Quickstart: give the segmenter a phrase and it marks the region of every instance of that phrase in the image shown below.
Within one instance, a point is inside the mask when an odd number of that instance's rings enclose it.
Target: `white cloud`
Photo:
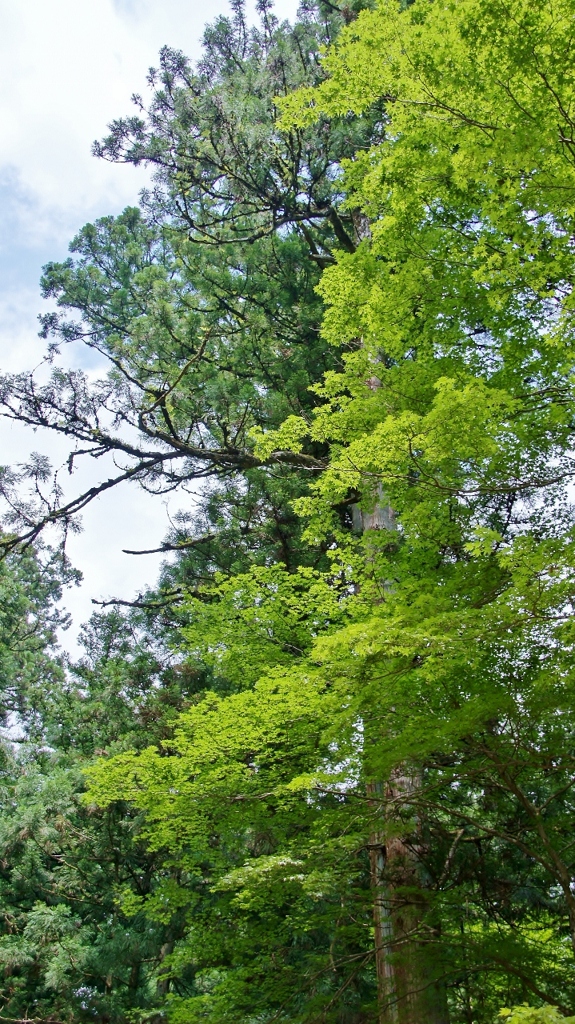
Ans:
[[[25,188],[33,190],[49,206],[64,206],[69,211],[91,211],[101,204],[104,212],[134,198],[146,172],[93,160],[90,154],[91,143],[102,136],[110,120],[129,111],[131,94],[144,91],[147,70],[157,62],[158,51],[164,43],[183,50],[192,60],[198,56],[205,22],[229,10],[226,0],[212,0],[202,5],[179,0],[0,0],[0,165],[18,167]],[[279,0],[278,13],[282,16],[293,15],[297,4],[292,0]]]
[[[125,109],[135,81],[143,80],[151,50],[129,27],[107,0],[30,0],[17,4],[9,0],[1,0],[0,9],[3,31],[0,47],[0,118],[0,161],[18,168],[24,187],[39,196],[48,208],[62,206],[69,210],[93,209],[97,201],[110,200],[116,205],[135,193],[138,186],[133,174],[91,159],[90,146],[109,120]]]

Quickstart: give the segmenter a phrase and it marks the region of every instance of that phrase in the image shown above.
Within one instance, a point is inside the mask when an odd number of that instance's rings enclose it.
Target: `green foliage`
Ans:
[[[536,1009],[525,1004],[525,1005],[515,1007],[510,1010],[506,1008],[501,1010],[499,1015],[502,1019],[510,1022],[510,1024],[555,1024],[555,1022],[566,1021],[571,1022],[574,1018],[566,1018],[557,1012],[555,1007],[548,1006]]]
[[[50,701],[50,688],[59,686],[63,673],[62,659],[54,656],[53,648],[57,628],[67,626],[68,619],[57,606],[64,584],[76,582],[78,574],[49,551],[42,563],[32,552],[27,551],[21,557],[8,559],[0,563],[0,719],[3,724],[23,725],[27,729],[41,732],[43,713]]]
[[[82,766],[99,753],[153,740],[169,729],[170,712],[179,689],[179,707],[189,681],[164,651],[164,664],[159,663],[160,643],[157,632],[155,657],[142,652],[147,645],[136,624],[114,614],[96,617],[84,634],[87,654],[76,670],[51,675],[48,692],[29,717],[21,714],[17,720],[20,749],[15,753],[8,741],[4,743],[0,789],[0,958],[5,968],[1,988],[4,1014],[18,1019],[32,1014],[41,1019],[91,1020],[97,1014],[117,1021],[135,1009],[153,1011],[161,1000],[160,974],[166,946],[182,926],[172,912],[169,924],[151,923],[138,906],[124,914],[120,899],[129,891],[136,902],[170,884],[170,874],[142,844],[137,815],[119,805],[101,813],[81,803],[84,786]],[[45,665],[51,650],[37,653],[34,666],[46,682]]]
[[[247,34],[240,9],[207,32],[204,62],[193,72],[180,55],[165,51],[150,110],[114,124],[100,154],[154,165],[157,186],[137,209],[82,229],[69,262],[47,267],[43,287],[76,319],[44,323],[63,340],[83,340],[111,360],[109,377],[95,387],[60,371],[39,397],[20,379],[3,392],[15,416],[43,415],[100,454],[114,450],[131,460],[127,474],[167,491],[210,476],[193,517],[183,512],[165,546],[179,555],[132,615],[97,616],[86,631],[87,657],[52,691],[41,725],[52,749],[35,748],[8,768],[3,812],[5,933],[2,937],[9,1015],[77,1019],[167,1016],[176,1023],[277,1021],[361,1024],[386,1015],[390,998],[398,1024],[439,1022],[560,1021],[575,1008],[575,763],[573,301],[575,278],[571,44],[572,0],[385,3],[353,15],[327,51],[343,18],[304,9],[294,29],[278,25],[263,4],[261,29]],[[101,427],[103,409],[134,430],[134,445]]]
[[[6,544],[34,538],[47,524],[69,527],[84,504],[102,489],[131,479],[154,491],[167,492],[210,478],[214,486],[204,505],[206,523],[190,523],[185,511],[177,522],[169,545],[193,547],[200,579],[227,559],[225,546],[210,543],[222,520],[244,560],[239,572],[265,558],[260,547],[270,546],[273,559],[297,564],[291,541],[300,531],[288,501],[303,491],[308,473],[322,467],[323,448],[309,445],[301,453],[275,452],[265,473],[253,453],[252,430],[279,426],[289,415],[303,415],[317,402],[309,388],[335,360],[319,333],[323,304],[315,290],[322,268],[338,249],[354,249],[352,215],[338,212],[343,198],[336,163],[373,137],[377,118],[347,118],[283,135],[276,126],[276,93],[319,81],[318,48],[335,34],[343,19],[336,8],[306,9],[293,27],[278,21],[264,3],[259,26],[248,29],[241,3],[235,3],[232,18],[221,18],[205,32],[203,58],[194,69],[179,51],[161,50],[159,71],[150,73],[152,93],[148,107],[136,96],[138,115],[115,121],[97,152],[106,159],[152,165],[155,188],[142,196],[142,206],[84,227],[73,241],[69,260],[46,265],[41,287],[60,309],[41,318],[54,357],[60,344],[83,344],[104,358],[109,373],[94,383],[84,373],[57,368],[46,385],[26,374],[3,377],[0,398],[6,415],[65,434],[75,442],[69,469],[84,455],[114,454],[122,468],[115,477],[63,504],[58,489],[47,494],[45,461],[3,477],[3,489],[21,531]],[[24,501],[22,486],[31,480],[31,492]]]
[[[253,452],[252,428],[265,430],[318,404],[309,387],[336,360],[319,334],[322,304],[314,289],[333,249],[352,246],[352,216],[337,214],[342,192],[329,171],[342,153],[350,154],[372,130],[369,118],[293,133],[287,144],[275,125],[275,92],[318,79],[317,49],[342,23],[338,12],[306,10],[295,27],[279,25],[265,7],[260,28],[248,31],[240,6],[206,32],[203,62],[193,71],[181,55],[164,49],[148,112],[115,124],[101,154],[156,165],[155,191],[137,208],[84,227],[72,243],[70,260],[46,266],[41,287],[61,307],[42,321],[56,362],[59,344],[84,344],[108,361],[109,373],[101,382],[57,368],[47,385],[26,376],[3,378],[1,397],[6,414],[72,437],[71,473],[81,450],[98,457],[111,452],[123,463],[117,480],[134,479],[155,490],[169,491],[211,478],[193,509],[178,516],[162,549],[177,551],[176,561],[130,615],[96,615],[84,630],[85,657],[52,685],[40,718],[42,743],[26,745],[21,757],[9,761],[0,816],[7,970],[2,1013],[53,1020],[157,1020],[170,997],[174,1014],[216,999],[220,1020],[226,1004],[253,1002],[253,970],[259,970],[262,1010],[286,998],[295,979],[333,943],[329,922],[342,903],[338,888],[326,878],[323,895],[297,887],[284,899],[282,861],[273,861],[273,846],[310,831],[311,807],[294,823],[288,807],[300,805],[295,790],[277,801],[277,838],[266,824],[270,801],[256,796],[247,838],[237,802],[225,813],[190,804],[190,827],[180,836],[165,819],[165,845],[152,838],[149,819],[119,798],[102,810],[83,796],[83,768],[97,757],[110,764],[109,792],[118,758],[126,763],[126,783],[133,748],[160,780],[171,759],[155,757],[155,749],[189,749],[179,714],[211,740],[223,715],[204,718],[207,707],[225,708],[225,694],[235,694],[246,737],[256,747],[271,729],[301,774],[315,766],[304,728],[320,710],[320,698],[300,692],[301,721],[291,719],[293,684],[278,710],[270,683],[269,713],[256,722],[251,684],[266,670],[280,670],[308,653],[316,635],[345,620],[345,594],[325,571],[324,547],[307,549],[291,501],[305,491],[309,472],[321,466],[322,446],[307,445],[297,458],[280,451],[263,466]],[[74,514],[99,487],[63,506],[58,488],[45,495],[45,461],[1,478],[20,536],[7,538],[6,549],[36,536],[46,523],[74,527]],[[241,941],[229,943],[237,919],[235,869],[241,870],[247,844],[252,851],[268,851],[270,907],[254,946],[247,903]],[[343,871],[350,909],[342,930],[345,943],[364,960],[370,908],[361,904],[365,862]],[[372,997],[369,966],[349,997],[353,1006]],[[334,992],[346,977],[337,967],[326,976],[318,960],[320,986]],[[271,744],[266,775],[274,788],[280,775]],[[249,752],[234,745],[231,716],[228,740],[239,759],[237,777]],[[315,842],[320,858],[325,839],[323,821]],[[209,823],[226,833],[223,847]],[[217,771],[203,781],[218,787]],[[32,482],[30,497],[18,489]],[[292,937],[291,905],[298,937]]]
[[[210,666],[217,676],[235,688],[243,688],[254,684],[270,667],[291,664],[308,653],[318,632],[336,628],[345,618],[345,596],[335,588],[333,578],[304,566],[291,573],[280,565],[254,567],[249,574],[238,575],[229,580],[216,575],[214,584],[203,595],[183,605],[190,622],[182,630],[188,652],[201,663]]]

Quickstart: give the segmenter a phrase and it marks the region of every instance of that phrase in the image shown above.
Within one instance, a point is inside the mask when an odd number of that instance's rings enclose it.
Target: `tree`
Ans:
[[[338,245],[351,246],[351,218],[338,218],[339,186],[330,176],[334,159],[371,134],[373,126],[351,118],[317,132],[296,133],[286,148],[274,126],[274,95],[279,83],[315,80],[317,40],[330,36],[342,19],[336,11],[316,21],[310,10],[294,30],[276,25],[265,10],[262,32],[247,33],[239,10],[233,24],[223,20],[207,37],[205,63],[194,76],[179,55],[163,52],[162,85],[149,114],[149,153],[134,158],[156,159],[158,140],[170,134],[172,155],[181,156],[182,139],[202,144],[202,182],[191,183],[162,156],[159,181],[170,193],[146,198],[144,213],[134,209],[84,228],[72,245],[76,259],[46,268],[43,288],[76,316],[72,323],[50,315],[42,326],[61,343],[84,341],[111,361],[111,374],[91,390],[83,376],[57,370],[45,388],[28,376],[4,379],[4,412],[34,426],[45,426],[73,438],[70,469],[83,452],[99,458],[111,453],[134,460],[119,477],[169,489],[209,479],[193,524],[184,513],[163,547],[180,555],[157,593],[146,594],[142,620],[113,614],[95,619],[85,636],[89,657],[52,688],[40,722],[41,742],[9,766],[2,812],[6,932],[2,940],[7,973],[4,1012],[16,1017],[121,1019],[127,1013],[156,1018],[170,994],[192,999],[211,979],[184,959],[190,940],[190,897],[198,918],[212,925],[230,897],[212,898],[209,878],[181,864],[168,847],[148,850],[146,821],[121,799],[102,811],[82,801],[82,768],[93,758],[171,738],[174,713],[199,699],[209,686],[219,692],[241,689],[244,679],[218,670],[204,645],[183,662],[169,651],[182,621],[190,638],[204,624],[212,637],[236,596],[214,572],[244,573],[245,599],[239,619],[245,625],[259,588],[273,603],[268,623],[253,626],[262,664],[305,650],[327,614],[339,622],[340,612],[317,566],[325,562],[323,547],[314,552],[301,544],[301,526],[289,503],[321,464],[322,446],[307,453],[279,453],[263,464],[254,456],[250,428],[279,425],[287,415],[307,411],[316,401],[306,388],[335,359],[317,335],[322,305],[314,290],[321,268]],[[3,483],[12,512],[5,550],[24,550],[47,524],[73,528],[75,511],[112,482],[106,480],[64,507],[57,485],[49,498],[41,490],[49,474],[44,460],[37,459],[19,475],[5,471]],[[314,940],[329,948],[331,914],[340,896],[327,893],[303,952],[286,963],[284,986],[315,956]],[[370,970],[354,972],[350,1006],[369,998]],[[361,926],[348,921],[350,957],[366,960]],[[221,188],[227,174],[234,193],[224,219],[210,189]],[[251,992],[244,959],[250,943],[239,950],[235,981]],[[271,162],[262,183],[248,178],[263,152]],[[36,508],[17,491],[27,477],[41,497]],[[246,837],[242,835],[224,864],[240,864]],[[353,901],[362,865],[344,875]],[[268,928],[277,952],[289,939],[289,926],[282,935]],[[238,110],[244,119],[242,148],[229,149],[239,133]],[[197,150],[184,161],[190,175],[198,164]],[[205,928],[206,956],[217,934]],[[188,599],[177,613],[172,607],[185,589]],[[256,834],[251,846],[261,850],[269,840]],[[115,125],[109,153],[124,130]],[[271,559],[289,569],[265,571]],[[279,924],[285,901],[280,900],[274,921]],[[218,246],[209,239],[215,223]],[[286,209],[277,215],[277,195]]]
[[[110,756],[128,747],[144,746],[170,734],[170,719],[197,690],[200,681],[171,655],[156,621],[152,635],[141,612],[124,616],[116,611],[95,616],[82,635],[86,656],[64,673],[62,663],[55,662],[59,672],[45,672],[50,650],[38,654],[36,667],[47,693],[27,714],[20,714],[17,750],[8,742],[3,743],[0,794],[0,960],[4,971],[0,988],[4,1016],[16,1019],[121,1021],[130,1013],[153,1018],[165,999],[164,961],[171,946],[185,928],[181,915],[170,910],[169,921],[160,915],[153,921],[141,911],[144,903],[162,908],[167,892],[173,901],[178,871],[166,864],[161,851],[150,853],[143,838],[141,817],[120,802],[102,813],[83,799],[85,784],[83,769],[97,757]]]
[[[24,378],[4,382],[7,413],[67,433],[95,456],[123,452],[125,474],[162,489],[210,480],[194,523],[184,513],[162,549],[177,548],[178,560],[135,612],[96,617],[86,636],[90,655],[42,704],[43,742],[30,754],[32,769],[12,765],[2,819],[16,874],[4,878],[11,1013],[49,1016],[231,1021],[419,1022],[445,1016],[445,995],[453,1023],[490,1022],[500,1007],[532,999],[539,1006],[513,1010],[511,1019],[555,1019],[575,1006],[573,855],[573,328],[572,1],[467,0],[449,7],[419,1],[355,13],[304,13],[293,30],[275,24],[265,7],[259,32],[246,33],[240,11],[207,33],[205,62],[193,74],[178,55],[163,53],[161,87],[145,116],[116,123],[98,152],[113,159],[148,160],[157,168],[156,187],[135,210],[83,230],[75,243],[77,261],[47,268],[44,285],[77,320],[47,319],[45,330],[98,347],[114,368],[97,388],[59,371],[43,390]],[[48,521],[67,523],[92,490],[71,506],[49,505],[44,515],[12,502],[29,523],[5,548],[27,545]],[[348,21],[321,62],[316,49]],[[89,795],[76,773],[89,759]]]
[[[451,692],[451,712],[448,705],[427,706],[427,732],[438,717],[447,731],[451,714],[460,730],[461,701],[476,701],[479,736],[464,738],[469,754],[475,743],[489,764],[497,764],[496,781],[492,772],[486,790],[500,789],[537,836],[538,856],[517,823],[506,832],[506,842],[523,842],[526,855],[540,858],[545,848],[547,886],[560,885],[563,929],[570,919],[570,866],[563,862],[565,840],[549,826],[570,786],[568,731],[559,744],[567,761],[550,769],[547,738],[553,734],[561,703],[554,680],[568,679],[570,664],[561,624],[570,611],[565,592],[550,585],[555,573],[569,575],[572,516],[567,488],[573,469],[570,415],[572,261],[572,210],[568,198],[574,188],[568,113],[573,79],[557,71],[557,50],[568,45],[569,5],[463,4],[454,12],[416,4],[403,12],[384,4],[377,12],[364,12],[353,29],[346,29],[325,62],[330,75],[316,91],[285,102],[289,124],[304,124],[319,113],[358,112],[385,96],[388,100],[388,140],[346,165],[349,205],[358,204],[372,220],[372,242],[326,271],[320,288],[330,307],[324,325],[325,336],[340,343],[362,337],[362,347],[348,361],[348,373],[329,376],[323,392],[328,402],[311,436],[342,445],[318,489],[330,503],[351,485],[370,493],[373,501],[379,487],[396,510],[402,536],[378,571],[395,582],[384,602],[396,614],[403,605],[396,642],[411,658],[411,688],[419,671],[437,686],[442,700]],[[568,776],[543,796],[537,783],[543,762],[547,772],[566,771]],[[532,689],[552,662],[545,716],[543,696],[534,711]],[[390,726],[396,748],[401,703],[395,690]],[[417,714],[406,706],[404,737],[411,729],[421,745]],[[537,579],[547,592],[544,606],[530,600]],[[413,812],[422,804],[413,787],[404,795]],[[511,751],[522,750],[528,785]],[[473,792],[486,779],[474,761]],[[551,570],[548,560],[551,550],[565,553]],[[534,626],[515,620],[519,607]]]
[[[103,803],[123,795],[148,812],[152,841],[191,843],[198,815],[206,808],[205,836],[243,835],[247,864],[240,875],[222,864],[216,890],[233,883],[251,914],[243,926],[251,937],[262,927],[268,882],[266,854],[247,847],[253,805],[271,807],[286,793],[299,795],[298,814],[311,807],[329,831],[331,881],[378,832],[390,851],[399,840],[416,860],[419,871],[408,879],[391,856],[385,870],[394,992],[379,1012],[411,1021],[423,1005],[413,983],[428,969],[427,995],[443,976],[455,1020],[490,1019],[498,1003],[530,997],[568,1011],[575,1001],[572,932],[572,676],[573,517],[569,488],[573,473],[572,398],[573,185],[570,60],[572,5],[471,0],[450,8],[416,2],[404,10],[386,3],[345,27],[324,62],[326,81],[283,101],[285,130],[380,109],[385,101],[386,138],[344,162],[345,212],[370,219],[370,233],[354,252],[340,251],[321,276],[325,339],[348,353],[314,390],[322,402],[309,417],[291,417],[279,431],[264,428],[255,451],[264,463],[277,450],[306,453],[310,444],[330,445],[329,463],[309,495],[296,501],[313,545],[330,545],[331,579],[348,590],[345,625],[325,620],[307,657],[295,656],[291,668],[267,668],[253,692],[202,702],[183,718],[176,744],[97,768],[93,790]],[[316,977],[308,961],[289,988],[289,1004],[276,991],[260,1012],[298,1019],[372,1012],[374,992],[372,967],[358,1005],[345,1001],[357,978],[352,971],[319,1002],[296,1008],[297,997]],[[232,980],[237,973],[219,951],[202,961],[212,972],[201,1010],[244,1020],[247,999]],[[341,526],[340,510],[359,494],[366,514],[384,496],[394,509],[399,530],[370,530],[360,539]],[[302,892],[312,876],[313,846],[279,831],[273,854],[281,859],[280,892],[289,897],[296,848]],[[367,864],[355,890],[366,936],[369,886]],[[343,958],[373,956],[373,946],[359,944]],[[291,730],[297,730],[299,761],[288,757]],[[257,989],[248,952],[240,966]],[[354,828],[353,855],[346,857],[344,836]],[[418,786],[397,785],[397,771],[406,772]],[[226,657],[232,643],[229,632],[218,634]],[[275,922],[266,933],[265,949],[274,949]],[[334,906],[327,932],[338,934]],[[316,943],[328,965],[328,944]]]
[[[41,732],[43,715],[50,700],[49,689],[58,687],[63,677],[64,668],[62,658],[55,655],[56,631],[69,625],[69,618],[58,606],[63,586],[76,583],[78,576],[67,561],[47,548],[39,558],[37,552],[29,550],[21,557],[10,556],[0,563],[0,723],[16,736],[22,731],[34,735],[37,729]]]
[[[278,425],[290,414],[306,414],[315,401],[308,388],[335,359],[318,335],[322,304],[314,290],[321,266],[333,259],[332,249],[353,249],[351,216],[337,213],[342,194],[335,171],[339,159],[372,138],[378,119],[351,118],[283,135],[275,129],[276,93],[319,79],[318,46],[331,38],[343,20],[335,8],[306,9],[294,27],[279,24],[264,4],[260,29],[247,30],[242,5],[236,4],[233,19],[222,18],[206,33],[203,59],[194,72],[180,53],[162,50],[160,71],[150,76],[155,92],[148,111],[137,98],[141,115],[115,122],[97,154],[118,161],[145,162],[155,168],[155,189],[143,197],[143,212],[133,209],[84,228],[70,246],[75,258],[45,267],[43,290],[74,318],[51,314],[43,318],[43,334],[54,337],[53,354],[59,344],[79,341],[97,351],[111,367],[107,377],[92,387],[83,373],[57,370],[43,386],[30,375],[5,376],[2,389],[3,415],[71,438],[70,471],[80,457],[117,458],[121,469],[66,503],[58,486],[49,493],[41,487],[48,474],[42,459],[20,473],[4,475],[4,492],[12,510],[13,546],[33,539],[48,524],[70,528],[76,514],[98,493],[132,479],[157,492],[189,488],[196,481],[213,481],[222,496],[218,507],[237,505],[237,494],[248,488],[247,510],[237,516],[248,537],[259,519],[258,506],[266,507],[267,530],[278,557],[289,560],[289,533],[297,528],[285,505],[323,465],[321,445],[304,452],[274,452],[264,467],[253,453],[250,429]],[[212,540],[213,521],[204,537],[182,525],[167,546],[191,543],[202,553]],[[31,478],[34,498],[22,499],[23,476]]]

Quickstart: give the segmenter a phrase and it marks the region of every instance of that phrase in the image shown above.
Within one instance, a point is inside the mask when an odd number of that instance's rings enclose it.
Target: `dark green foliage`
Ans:
[[[48,552],[41,563],[31,551],[26,551],[21,557],[12,556],[0,563],[0,720],[3,726],[13,726],[17,734],[22,727],[34,735],[42,735],[44,715],[50,703],[50,690],[59,686],[63,677],[63,662],[52,654],[58,628],[66,627],[68,617],[56,607],[64,584],[72,584],[78,575],[65,562]]]
[[[194,673],[174,662],[157,631],[153,646],[141,623],[114,613],[96,616],[84,631],[85,658],[67,673],[48,671],[49,653],[35,652],[34,665],[45,688],[45,699],[19,712],[17,753],[5,742],[0,787],[0,958],[4,968],[2,991],[4,1015],[15,1018],[29,1016],[52,1020],[122,1020],[130,1010],[153,1010],[163,1001],[162,964],[174,939],[181,935],[183,922],[171,913],[169,924],[151,921],[139,911],[124,914],[121,903],[129,895],[140,901],[172,882],[178,870],[165,865],[161,855],[149,852],[141,837],[140,816],[121,803],[103,812],[83,802],[83,767],[93,759],[136,745],[144,745],[170,734],[170,719],[199,685]]]

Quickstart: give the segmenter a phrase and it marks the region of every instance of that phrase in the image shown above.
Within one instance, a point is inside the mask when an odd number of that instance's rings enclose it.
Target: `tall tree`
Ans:
[[[329,879],[336,879],[349,833],[364,854],[374,832],[385,836],[387,854],[400,841],[419,866],[416,875],[396,877],[397,858],[386,863],[392,973],[399,1019],[421,1018],[420,959],[428,973],[427,996],[443,975],[455,1020],[490,1020],[499,1002],[533,998],[569,1011],[575,999],[572,935],[573,647],[572,373],[573,209],[571,30],[573,4],[465,1],[453,8],[417,2],[403,10],[391,2],[360,14],[327,55],[325,82],[284,101],[284,125],[290,130],[387,106],[385,139],[344,163],[347,211],[369,219],[372,230],[355,252],[340,251],[322,276],[325,339],[348,353],[314,390],[322,402],[308,417],[290,417],[278,431],[263,429],[255,452],[264,462],[278,451],[306,452],[310,443],[331,445],[330,461],[309,495],[296,501],[312,544],[331,543],[332,579],[347,593],[346,625],[328,616],[313,624],[311,652],[295,653],[290,667],[265,667],[254,691],[202,703],[182,717],[179,739],[161,752],[125,756],[95,772],[95,792],[103,803],[123,795],[148,812],[152,835],[190,847],[200,824],[217,844],[254,828],[251,809],[266,804],[266,820],[274,819],[275,802],[299,793],[299,814],[311,807],[329,836]],[[241,874],[222,864],[216,891],[235,885],[248,936],[263,926],[270,866],[263,852],[245,846],[248,864]],[[344,950],[347,972],[339,987],[296,1009],[297,995],[317,981],[309,962],[289,989],[291,1019],[320,1014],[345,1020],[357,976],[349,965],[375,953],[372,944]],[[232,978],[241,968],[258,988],[248,954],[234,968],[218,951],[203,1009],[243,1020],[249,1011]],[[284,899],[296,882],[307,893],[312,886],[314,845],[281,833],[274,849]],[[395,511],[399,530],[369,530],[359,539],[341,527],[340,509],[361,494],[364,513],[371,513],[383,492]],[[222,629],[205,640],[223,662],[236,641]],[[356,889],[358,906],[367,911],[370,883],[366,870]],[[263,593],[250,607],[273,636]],[[368,978],[360,1014],[373,1012],[373,971]],[[263,1015],[284,1013],[279,984]],[[407,769],[417,788],[394,785],[395,772]],[[374,779],[390,780],[381,792],[370,786]],[[294,737],[300,761],[287,757]],[[329,934],[338,934],[333,907]],[[328,946],[317,943],[327,966]]]
[[[208,687],[224,693],[242,690],[260,666],[280,664],[308,648],[310,637],[339,612],[315,566],[324,560],[326,544],[314,551],[301,543],[301,524],[290,505],[322,463],[322,445],[301,453],[279,451],[263,464],[253,453],[252,427],[278,426],[288,414],[307,414],[316,401],[307,388],[336,359],[318,335],[322,304],[314,289],[333,248],[351,247],[352,217],[338,217],[341,194],[334,172],[339,156],[370,138],[377,120],[343,119],[341,124],[293,134],[287,144],[275,127],[275,93],[321,76],[316,57],[319,43],[330,39],[344,19],[337,13],[308,10],[294,28],[279,26],[265,8],[260,31],[247,31],[240,7],[232,21],[223,19],[206,34],[206,58],[194,73],[180,55],[164,50],[157,92],[147,117],[117,124],[100,152],[114,159],[146,160],[158,166],[156,188],[142,206],[85,227],[72,244],[73,260],[46,268],[43,287],[73,319],[50,315],[42,323],[56,359],[58,344],[84,342],[111,362],[110,374],[92,388],[84,375],[56,370],[46,387],[27,375],[3,379],[4,414],[71,437],[70,471],[82,455],[126,459],[116,480],[104,480],[66,505],[57,486],[44,495],[47,470],[44,460],[2,478],[13,531],[3,549],[26,548],[46,525],[73,526],[74,516],[96,494],[122,480],[137,479],[147,487],[169,490],[205,483],[193,520],[184,510],[162,550],[176,550],[180,558],[159,589],[142,602],[151,618],[142,641],[131,639],[130,621],[114,614],[95,620],[86,636],[89,658],[52,689],[39,726],[49,750],[37,745],[9,767],[2,815],[5,868],[3,891],[7,928],[3,941],[7,975],[5,1013],[49,1019],[120,1019],[128,1012],[155,1018],[170,995],[183,1000],[211,990],[210,962],[191,963],[185,951],[202,934],[191,918],[204,922],[205,958],[218,940],[217,918],[236,914],[230,896],[211,896],[214,836],[193,848],[191,867],[166,846],[146,848],[147,824],[121,800],[103,811],[82,802],[82,767],[93,758],[171,737],[173,712],[197,701]],[[194,648],[192,634],[216,635],[239,600],[214,573],[245,574],[241,629],[253,632],[244,659],[218,666],[204,644]],[[327,892],[304,950],[287,958],[284,985],[332,943],[331,920],[340,895]],[[352,962],[360,954],[349,1006],[359,1006],[371,989],[361,928],[349,917],[341,929]],[[230,839],[226,856],[215,853],[217,869],[238,867],[246,847],[260,852],[277,841],[257,833]],[[250,941],[238,948],[230,981],[252,998],[245,960]],[[250,615],[250,602],[279,593],[266,626]],[[189,658],[165,655],[177,640],[174,622],[187,622]],[[278,955],[291,942],[290,931],[263,927],[262,950],[268,935]],[[352,904],[364,865],[344,872]],[[191,591],[177,618],[170,612],[175,599]],[[344,954],[335,975],[349,990]],[[277,829],[306,832],[284,815]],[[18,490],[31,478],[34,503]],[[279,924],[287,903],[280,897],[274,921]],[[261,1005],[278,998],[273,985]],[[316,1000],[323,1002],[323,967]],[[286,571],[265,569],[278,560]],[[161,630],[166,615],[170,642]],[[229,940],[220,955],[230,956]]]
[[[398,581],[384,599],[389,608],[401,606],[403,581],[425,622],[423,595],[437,602],[436,627],[412,649],[414,672],[431,659],[435,629],[451,614],[452,642],[463,637],[471,608],[490,609],[475,641],[488,645],[491,670],[481,657],[461,670],[478,684],[478,728],[485,729],[491,714],[494,746],[517,732],[531,766],[531,796],[522,789],[509,749],[493,757],[499,765],[498,785],[522,807],[547,854],[548,883],[560,885],[570,921],[569,869],[558,834],[552,840],[543,823],[527,720],[520,729],[504,693],[529,703],[530,671],[541,672],[543,656],[537,629],[499,647],[502,627],[486,621],[517,602],[515,562],[519,558],[532,583],[542,569],[536,562],[548,545],[570,544],[572,517],[567,486],[573,472],[570,415],[571,373],[572,210],[566,198],[574,186],[568,124],[573,82],[569,75],[560,75],[547,47],[550,35],[559,47],[569,46],[564,34],[572,16],[571,5],[466,3],[455,13],[416,4],[401,13],[391,4],[361,15],[357,27],[345,31],[325,63],[331,73],[320,89],[285,104],[298,112],[287,123],[301,125],[318,114],[361,110],[388,97],[389,139],[347,165],[348,204],[357,203],[372,220],[372,242],[325,273],[321,289],[329,304],[324,333],[338,343],[362,336],[362,348],[348,361],[349,372],[326,382],[327,409],[319,415],[315,436],[345,443],[319,487],[331,499],[351,485],[373,494],[383,487],[397,513],[402,535],[388,578]],[[423,802],[410,785],[403,797],[391,783],[390,800],[415,809]],[[551,822],[561,786],[542,800]],[[523,698],[508,668],[523,663]],[[508,685],[490,701],[491,672]],[[562,597],[550,598],[558,621],[568,612]],[[411,549],[407,575],[398,570],[404,545]],[[564,641],[554,632],[546,638],[551,651]],[[489,759],[490,744],[482,733],[476,742]],[[445,605],[447,579],[458,582]],[[361,383],[367,374],[373,396],[367,397]],[[393,920],[393,867],[390,860],[391,916]],[[406,1020],[422,1016],[415,1003]],[[418,974],[411,976],[411,989],[421,988]],[[414,832],[412,849],[425,846]],[[402,643],[409,646],[407,620]],[[393,737],[399,719],[395,703]]]
[[[134,209],[84,228],[70,246],[74,256],[64,263],[47,265],[42,287],[73,319],[51,313],[43,318],[43,333],[54,338],[53,345],[80,342],[97,351],[110,365],[108,376],[93,386],[82,372],[56,370],[46,386],[25,375],[4,377],[1,398],[4,415],[71,438],[70,471],[81,457],[114,458],[120,470],[66,502],[58,488],[42,491],[43,462],[26,468],[34,495],[22,498],[22,473],[3,476],[16,534],[7,545],[32,540],[45,526],[60,523],[65,530],[94,495],[130,479],[161,493],[211,480],[222,497],[218,508],[228,507],[246,538],[263,527],[275,556],[290,562],[290,536],[297,528],[288,501],[323,464],[321,445],[299,453],[275,451],[264,467],[254,455],[251,428],[277,426],[288,414],[306,415],[315,400],[308,388],[335,359],[319,335],[321,302],[315,291],[321,268],[338,248],[353,250],[351,216],[337,212],[342,198],[337,172],[338,161],[372,138],[378,118],[344,118],[285,135],[276,130],[276,94],[319,80],[318,48],[333,37],[343,20],[337,9],[309,7],[293,27],[280,23],[263,4],[259,29],[248,29],[241,4],[235,4],[233,19],[222,18],[206,32],[203,58],[194,71],[180,53],[162,50],[160,71],[150,76],[154,94],[147,111],[138,97],[139,115],[116,122],[97,153],[112,160],[148,164],[154,169],[155,189],[143,196],[143,212]],[[200,553],[208,550],[214,530],[214,502],[206,502],[205,535],[184,525],[168,543],[192,543]],[[238,495],[248,489],[245,511],[238,512]]]

